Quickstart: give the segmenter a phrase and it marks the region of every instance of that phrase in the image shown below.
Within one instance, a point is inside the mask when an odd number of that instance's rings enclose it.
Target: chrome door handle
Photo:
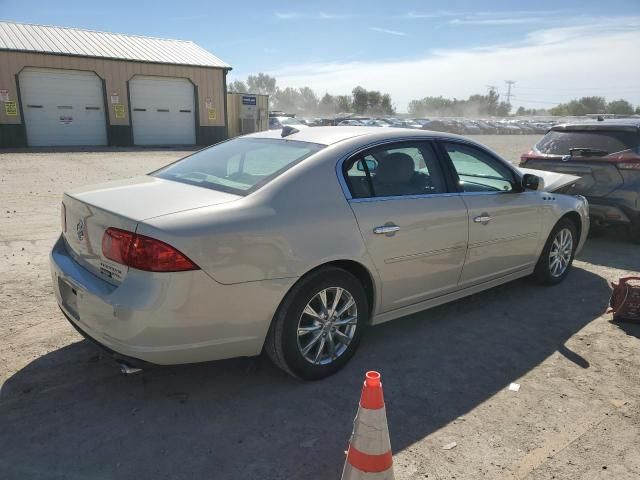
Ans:
[[[477,223],[487,223],[491,221],[492,219],[492,217],[487,215],[482,215],[474,218],[474,222]]]
[[[374,227],[373,232],[375,234],[387,234],[396,232],[400,230],[400,227],[396,225],[386,225],[382,226]]]

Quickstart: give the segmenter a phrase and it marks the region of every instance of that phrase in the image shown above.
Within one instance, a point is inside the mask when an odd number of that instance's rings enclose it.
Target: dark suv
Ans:
[[[632,240],[640,244],[640,119],[611,119],[607,120],[595,120],[583,123],[557,125],[551,128],[541,140],[528,153],[521,156],[521,167],[571,174],[581,177],[579,181],[569,187],[567,193],[584,195],[589,201],[592,226],[603,226],[620,224],[628,226]]]

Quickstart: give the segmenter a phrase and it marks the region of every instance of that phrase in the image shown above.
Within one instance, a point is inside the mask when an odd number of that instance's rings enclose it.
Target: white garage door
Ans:
[[[135,76],[129,83],[134,142],[137,145],[191,145],[196,143],[195,126],[195,111],[194,88],[192,83],[186,79],[162,77],[142,76]]]
[[[103,89],[102,82],[94,73],[68,70],[26,68],[19,75],[20,94],[27,134],[27,141],[30,146],[80,145],[106,145],[107,141]]]

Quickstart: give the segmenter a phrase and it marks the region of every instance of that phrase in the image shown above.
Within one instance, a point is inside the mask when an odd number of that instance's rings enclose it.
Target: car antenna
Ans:
[[[283,138],[295,133],[299,133],[299,130],[293,127],[289,126],[285,126],[282,128],[281,137]]]

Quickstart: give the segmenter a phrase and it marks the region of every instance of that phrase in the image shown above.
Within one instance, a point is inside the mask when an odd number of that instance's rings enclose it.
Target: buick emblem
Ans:
[[[571,158],[571,155],[563,155],[561,159],[563,163],[564,162],[568,162]]]
[[[80,219],[77,224],[76,229],[77,233],[77,237],[79,241],[83,241],[85,234],[85,229],[84,220]]]

